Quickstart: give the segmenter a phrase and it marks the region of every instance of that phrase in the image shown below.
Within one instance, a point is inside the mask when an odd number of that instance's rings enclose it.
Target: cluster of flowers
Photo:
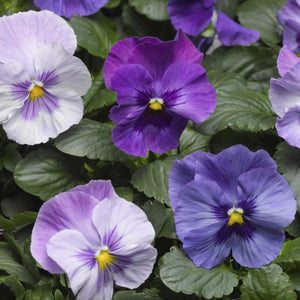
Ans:
[[[185,251],[198,267],[211,268],[223,262],[231,251],[235,260],[243,266],[253,268],[270,263],[279,253],[285,237],[282,229],[293,221],[296,211],[296,202],[291,188],[276,170],[277,166],[264,149],[254,153],[242,146],[238,145],[229,148],[216,155],[199,151],[175,162],[170,173],[169,182],[170,203],[174,213],[177,233]],[[113,46],[105,62],[104,76],[107,87],[117,92],[118,105],[112,108],[110,115],[111,120],[116,123],[112,135],[114,143],[123,151],[138,156],[146,156],[148,150],[158,153],[164,153],[177,147],[179,138],[189,119],[198,124],[207,119],[216,106],[216,94],[201,64],[203,56],[182,31],[195,36],[207,27],[211,20],[216,0],[188,1],[170,0],[169,5],[170,17],[175,28],[181,28],[174,41],[163,42],[153,37],[124,39]],[[137,206],[117,196],[110,182],[97,180],[58,195],[43,204],[33,229],[31,250],[34,257],[44,269],[52,273],[68,273],[72,289],[79,299],[111,299],[113,291],[113,282],[122,287],[135,288],[145,281],[151,273],[156,259],[156,250],[151,244],[154,238],[154,231],[144,212]],[[91,84],[90,74],[84,64],[73,55],[76,47],[76,38],[73,31],[63,19],[48,11],[30,12],[0,18],[0,37],[7,42],[0,44],[0,121],[9,138],[23,144],[35,144],[47,141],[80,121],[83,113],[82,95],[86,93]],[[283,119],[278,119],[276,126],[279,134],[291,144],[300,147],[296,138],[299,134],[298,84],[300,76],[299,58],[286,46],[281,50],[278,60],[278,68],[282,79],[272,79],[269,95],[275,112]],[[239,44],[245,45],[258,40],[258,33],[244,28],[219,12],[216,27],[220,40],[226,45]],[[38,7],[50,9],[68,18],[74,13],[85,15],[95,12],[109,1],[80,1],[80,6],[68,1],[34,1]],[[283,25],[289,24],[285,13],[289,10],[288,3],[280,15]],[[286,96],[286,104],[281,101],[282,95]]]

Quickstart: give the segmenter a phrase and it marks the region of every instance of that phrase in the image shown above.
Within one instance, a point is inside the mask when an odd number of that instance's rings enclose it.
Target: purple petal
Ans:
[[[259,39],[260,34],[258,31],[245,28],[232,20],[227,16],[221,12],[219,12],[217,21],[216,26],[216,30],[218,34],[218,37],[221,43],[227,46],[231,46],[239,44],[245,46],[255,42]]]
[[[289,109],[282,119],[277,119],[276,124],[276,128],[279,136],[280,136],[286,140],[290,145],[300,148],[300,138],[299,140],[300,134],[300,108],[298,105],[297,107],[291,108]]]
[[[76,187],[70,190],[71,191],[76,191],[82,192],[94,197],[100,201],[101,201],[105,198],[111,198],[117,196],[112,185],[110,180],[91,180],[88,184],[76,186]]]
[[[216,0],[208,0],[204,1],[194,0],[184,1],[186,0],[171,0],[168,4],[169,14],[171,21],[173,25],[177,30],[181,29],[187,34],[195,36],[202,32],[209,24],[211,20],[213,12],[214,7]]]
[[[109,0],[54,0],[56,1],[50,0],[34,0],[34,4],[42,10],[48,10],[52,11],[58,15],[63,16],[70,19],[73,14],[77,14],[81,16],[87,16],[96,13],[100,8],[104,7]]]
[[[113,282],[110,274],[106,272],[100,272],[98,264],[95,258],[97,248],[92,247],[89,242],[81,232],[74,230],[62,230],[54,235],[49,241],[47,245],[47,253],[67,274],[69,278],[71,287],[74,294],[78,294],[76,299],[86,300],[99,299],[111,299],[113,292]]]
[[[151,76],[146,69],[144,69],[142,65],[133,64],[131,65],[126,65],[118,68],[115,72],[111,79],[111,83],[112,87],[117,93],[117,99],[119,104],[137,105],[146,105],[152,97],[150,95],[149,99],[143,99],[139,96],[142,91],[152,91],[152,84],[153,80]]]
[[[284,27],[283,36],[283,44],[286,45],[293,51],[299,52],[300,50],[299,36],[300,26],[300,4],[299,0],[289,0],[283,8],[280,14],[280,18]]]
[[[244,173],[238,178],[238,182],[241,188],[239,199],[247,197],[244,201],[249,202],[253,202],[253,211],[251,215],[245,219],[255,226],[261,226],[273,229],[287,227],[294,219],[296,211],[296,202],[293,196],[293,191],[283,177],[274,170],[260,168],[256,168]]]
[[[297,63],[299,62],[299,59],[286,45],[280,50],[279,55],[277,61],[277,65],[280,76],[283,77],[288,71],[290,69]]]
[[[134,204],[118,197],[107,198],[98,203],[93,212],[92,220],[94,225],[97,229],[102,240],[102,244],[110,248],[112,247],[108,242],[110,234],[116,230],[120,239],[118,246],[112,249],[112,251],[120,250],[117,254],[123,254],[120,249],[128,245],[138,245],[143,246],[152,243],[155,233],[152,225],[148,220],[143,210]]]
[[[3,62],[17,61],[23,64],[32,78],[34,74],[33,58],[34,60],[36,50],[42,45],[50,43],[61,43],[67,52],[73,54],[76,48],[76,37],[72,28],[68,25],[66,21],[49,11],[42,11],[38,12],[34,11],[28,11],[26,12],[22,12],[8,16],[4,16],[0,18],[0,40],[5,41],[5,43],[0,43],[0,61]]]
[[[300,61],[291,68],[289,70],[284,76],[284,78],[275,79],[271,78],[270,84],[269,97],[273,108],[275,112],[278,116],[282,118],[289,108],[295,107],[300,105],[300,88],[299,84],[300,68]]]
[[[97,199],[85,193],[79,192],[66,192],[58,195],[44,203],[41,208],[34,226],[32,234],[31,252],[33,256],[41,265],[45,269],[52,273],[63,273],[64,271],[48,255],[46,249],[47,244],[50,238],[56,234],[56,233],[65,229],[74,229],[83,233],[90,243],[98,244],[100,239],[98,233],[95,229],[92,223],[92,214],[94,207],[100,202]]]
[[[200,52],[199,51],[191,41],[183,32],[182,30],[179,30],[174,40],[176,40],[176,45],[175,45],[173,53],[173,57],[171,58],[169,63],[180,62],[178,61],[187,62],[201,64],[203,59],[204,54]]]
[[[152,44],[161,43],[159,39],[152,37],[147,37],[140,39],[136,37],[131,37],[133,38],[128,38],[120,41],[113,46],[110,51],[105,61],[103,71],[105,82],[107,88],[112,89],[110,80],[114,73],[118,68],[127,64],[128,63],[128,59],[132,51],[136,46],[145,42],[152,43]]]
[[[274,229],[259,228],[254,234],[251,239],[245,239],[238,236],[234,236],[231,242],[232,246],[232,254],[235,260],[241,265],[245,267],[254,268],[259,268],[270,263],[273,260],[279,255],[285,236],[282,230]]]
[[[213,111],[216,105],[217,97],[214,89],[208,80],[204,69],[200,65],[183,62],[179,62],[171,65],[166,71],[162,80],[162,86],[164,90],[173,91],[178,91],[178,97],[173,97],[173,99],[169,101],[165,101],[169,109],[173,112],[187,119],[190,119],[194,122],[198,123],[206,120]]]

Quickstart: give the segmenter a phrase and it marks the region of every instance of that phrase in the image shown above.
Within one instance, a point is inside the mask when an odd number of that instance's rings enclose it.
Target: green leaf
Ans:
[[[299,186],[300,178],[300,149],[295,147],[291,146],[284,141],[277,146],[277,150],[274,156],[274,158],[277,163],[279,172],[280,172],[289,184],[293,190],[294,196],[297,201],[298,211],[300,208],[300,184]]]
[[[270,102],[267,96],[256,92],[243,90],[239,91],[219,91],[217,94],[218,99],[216,108],[209,119],[198,125],[197,128],[202,132],[209,134],[213,134],[228,127],[232,127],[237,130],[244,130],[256,132],[274,128],[276,119],[273,112]]]
[[[43,200],[47,200],[52,197],[73,187],[84,183],[78,175],[78,161],[73,158],[64,156],[57,151],[40,148],[37,152],[31,152],[31,154],[17,164],[14,173],[15,182],[25,191],[31,194],[38,196]]]
[[[0,278],[0,284],[4,284],[9,287],[9,288],[13,293],[15,296],[15,300],[22,300],[25,293],[25,290],[23,286],[16,276],[5,276],[1,275]]]
[[[3,162],[4,167],[11,172],[13,172],[17,163],[22,159],[22,157],[21,155],[16,149],[18,145],[16,144],[9,144],[5,147],[4,151]]]
[[[281,250],[279,255],[275,260],[274,262],[278,263],[281,262],[291,262],[300,261],[300,238],[298,238],[293,240],[292,240],[284,242],[284,243]]]
[[[211,137],[199,133],[193,129],[188,127],[186,127],[186,128],[183,132],[180,138],[179,145],[180,154],[185,156],[199,150],[208,152],[209,150],[209,141]]]
[[[84,106],[84,113],[86,114],[104,107],[104,106],[108,106],[108,107],[112,105],[116,102],[116,94],[114,91],[108,90],[105,86],[103,75],[103,74],[102,70],[94,79],[91,87],[83,98]]]
[[[0,228],[4,229],[5,230],[10,230],[14,228],[15,227],[15,223],[13,221],[6,218],[0,215]]]
[[[97,14],[91,17],[82,17],[75,14],[70,20],[70,24],[73,28],[77,37],[77,41],[79,46],[86,49],[91,55],[98,56],[105,59],[107,55],[111,48],[118,40],[115,33],[111,27],[109,19],[104,16],[100,11]]]
[[[26,293],[24,300],[54,300],[54,297],[51,291],[51,287],[47,285],[43,286],[37,286],[30,290],[27,290]]]
[[[168,9],[167,5],[169,0],[129,0],[129,5],[133,6],[140,14],[142,14],[146,15],[149,19],[157,21],[162,21],[167,20],[169,15],[168,13]]]
[[[119,197],[126,199],[128,201],[133,202],[134,198],[134,192],[132,188],[125,186],[120,186],[122,187],[117,187],[116,186],[115,191]]]
[[[229,73],[211,70],[207,72],[207,74],[209,81],[212,85],[216,91],[223,90],[229,91],[232,90],[242,90],[247,89],[246,82],[246,81],[241,75],[234,73]]]
[[[215,9],[219,10],[221,11],[232,19],[234,19],[237,11],[238,4],[238,0],[218,0],[216,4]]]
[[[183,252],[183,251],[175,247],[171,247],[171,252],[167,253],[160,259],[159,263],[161,280],[172,290],[178,293],[181,292],[189,295],[194,293],[199,297],[203,297],[207,299],[210,299],[214,297],[219,298],[224,295],[228,295],[232,293],[234,287],[238,285],[238,276],[234,273],[225,265],[221,265],[215,268],[209,270],[202,268],[197,268],[193,263]]]
[[[143,206],[142,208],[145,212],[149,220],[152,224],[154,228],[155,232],[155,235],[158,236],[160,232],[161,231],[166,219],[166,214],[165,207],[161,202],[148,200]]]
[[[0,242],[0,270],[6,271],[9,275],[13,275],[17,277],[20,281],[31,284],[34,284],[35,281],[30,272],[22,265],[17,261],[17,257],[15,256],[11,250],[10,246],[6,243],[2,242]]]
[[[139,293],[137,293],[134,291],[119,291],[114,295],[113,300],[162,300],[154,290],[153,295],[148,295],[143,292]]]
[[[276,44],[281,41],[281,39],[278,34],[277,25],[277,19],[276,15],[277,11],[282,9],[285,4],[286,4],[287,0],[263,0],[265,1],[257,0],[247,0],[239,6],[238,12],[238,16],[241,24],[246,27],[252,29],[258,30],[260,33],[260,39],[267,44],[271,45]]]
[[[121,2],[121,0],[110,0],[105,6],[105,8],[114,8],[118,6]]]
[[[168,192],[168,176],[172,165],[175,160],[183,157],[175,155],[174,156],[170,156],[164,160],[158,160],[144,166],[142,166],[133,174],[132,181],[133,186],[140,192],[144,192],[146,196],[150,198],[153,197],[160,202],[168,204],[169,203]]]
[[[166,220],[164,224],[162,229],[159,234],[159,237],[163,237],[173,239],[178,239],[176,232],[173,209],[169,208],[166,208]]]
[[[275,264],[271,264],[267,266],[264,266],[260,269],[250,269],[247,275],[243,280],[243,284],[241,286],[242,297],[239,299],[244,300],[293,300],[297,298],[296,294],[293,290],[293,285],[290,281],[288,275],[283,272],[280,266]]]
[[[169,40],[173,39],[176,33],[170,22],[165,21],[163,22],[156,22],[151,20],[140,14],[133,8],[126,4],[122,5],[122,19],[124,24],[132,31],[130,35],[136,35],[140,37],[150,36],[154,36],[162,40]]]
[[[207,71],[212,70],[219,72],[236,73],[245,78],[249,89],[260,92],[267,92],[269,88],[270,77],[278,77],[278,74],[276,65],[277,57],[271,49],[263,47],[248,46],[246,47],[241,46],[227,47],[223,46],[216,49],[211,55],[207,55],[204,60],[203,65]]]
[[[55,146],[61,151],[68,154],[81,157],[85,156],[91,159],[96,159],[110,161],[128,161],[131,157],[120,150],[114,145],[112,139],[111,134],[112,130],[110,126],[88,119],[82,119],[80,123],[72,126],[69,130],[65,132],[60,135],[55,140]]]
[[[293,222],[287,227],[285,229],[290,235],[296,237],[300,237],[300,214],[297,212],[295,216],[295,218]]]

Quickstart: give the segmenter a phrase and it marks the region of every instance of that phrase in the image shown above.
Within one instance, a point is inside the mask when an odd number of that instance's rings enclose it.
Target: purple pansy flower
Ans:
[[[33,229],[31,249],[32,254],[42,267],[52,273],[67,273],[71,287],[78,300],[90,300],[94,299],[111,300],[113,291],[113,281],[120,286],[130,288],[136,288],[146,280],[151,273],[156,257],[157,251],[151,244],[154,238],[154,229],[144,213],[140,208],[116,195],[110,181],[94,180],[83,186],[79,186],[67,192],[62,193],[49,200],[42,205]]]
[[[281,175],[276,171],[277,165],[264,149],[254,153],[241,145],[236,145],[225,150],[216,155],[199,151],[187,156],[183,160],[175,162],[171,170],[169,180],[169,191],[170,203],[174,212],[177,235],[183,243],[183,248],[197,267],[211,268],[223,262],[231,251],[234,259],[242,266],[253,268],[258,268],[269,263],[278,256],[285,238],[283,228],[287,226],[293,221],[296,211],[296,202],[293,196],[293,191]]]
[[[300,51],[300,0],[289,0],[286,4],[281,11],[278,12],[278,18],[279,22],[283,25],[283,44],[288,46],[291,50],[299,53]]]
[[[193,36],[199,35],[210,23],[213,15],[216,0],[171,0],[168,4],[169,14],[172,24],[177,30],[181,29],[186,33]],[[218,16],[215,28],[221,43],[227,46],[231,46],[239,44],[244,46],[252,43],[258,40],[260,35],[258,31],[245,28],[232,20],[227,16],[221,12],[218,12]]]
[[[167,42],[163,42],[156,38],[148,37],[141,39],[135,37],[123,40],[113,46],[105,62],[104,69],[105,86],[116,91],[119,106],[113,107],[109,116],[116,125],[112,132],[113,141],[117,147],[127,153],[139,156],[146,156],[148,150],[158,153],[164,153],[177,147],[179,138],[189,119],[197,123],[204,121],[214,110],[216,103],[216,94],[214,89],[208,81],[205,70],[201,65],[203,54],[199,52],[188,38],[180,30],[177,40]]]
[[[269,97],[274,110],[279,117],[276,122],[276,128],[279,136],[283,138],[291,145],[300,148],[300,128],[299,124],[300,112],[300,60],[286,45],[280,51],[277,62],[277,67],[282,78],[275,79],[271,78],[270,84]]]
[[[34,4],[41,9],[53,11],[55,13],[60,16],[63,16],[67,18],[71,18],[73,14],[77,14],[81,16],[87,16],[95,13],[103,7],[110,0],[34,0]]]
[[[30,11],[0,18],[0,117],[0,121],[9,138],[21,144],[27,144],[31,145],[48,141],[49,138],[53,138],[81,120],[83,113],[83,104],[81,96],[85,94],[91,85],[91,77],[85,65],[77,58],[73,56],[76,46],[76,38],[72,29],[63,19],[51,12],[47,11],[36,12]]]

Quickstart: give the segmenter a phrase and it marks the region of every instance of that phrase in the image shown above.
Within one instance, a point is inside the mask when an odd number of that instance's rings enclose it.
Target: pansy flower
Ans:
[[[175,162],[171,170],[169,178],[169,191],[170,203],[174,212],[177,235],[183,243],[183,248],[197,267],[211,268],[223,262],[231,251],[234,259],[242,266],[253,268],[258,268],[269,263],[279,255],[285,237],[283,229],[293,221],[296,211],[296,202],[293,196],[293,191],[284,179],[277,171],[277,165],[264,149],[253,153],[240,144],[224,150],[216,155],[199,151],[187,156],[183,160]]]
[[[14,140],[19,143],[31,145],[48,141],[49,138],[53,138],[81,120],[83,113],[83,102],[81,96],[85,94],[91,85],[91,77],[86,67],[81,60],[73,56],[76,46],[76,37],[70,26],[60,17],[49,11],[34,12],[34,10],[9,16],[0,17],[0,121],[9,139]]]
[[[298,0],[289,0],[285,5],[282,10],[278,12],[278,17],[279,23],[281,23],[283,27],[283,45],[286,45],[293,51],[300,53],[300,1]]]
[[[48,10],[52,11],[58,15],[63,16],[67,18],[71,18],[73,14],[77,14],[81,16],[87,16],[95,13],[103,7],[110,0],[34,0],[34,4],[38,7],[43,10]]]
[[[181,29],[186,33],[193,36],[196,36],[203,32],[210,23],[213,16],[216,0],[171,0],[168,4],[169,16],[173,25],[177,30]],[[245,28],[232,20],[222,12],[218,12],[217,23],[216,21],[215,28],[221,43],[227,46],[231,46],[239,44],[244,46],[253,43],[259,39],[259,32],[255,30]]]
[[[121,198],[116,195],[110,181],[96,180],[83,186],[79,186],[67,192],[62,193],[52,198],[43,204],[40,210],[32,232],[32,238],[31,251],[33,256],[44,269],[52,273],[67,273],[71,287],[78,300],[90,300],[94,299],[111,300],[113,292],[113,281],[120,286],[130,288],[136,288],[146,280],[151,273],[156,257],[157,251],[151,244],[154,238],[154,230],[143,211],[136,205]]]
[[[158,153],[164,153],[177,147],[179,138],[189,119],[197,123],[206,120],[213,111],[216,104],[216,92],[207,79],[206,71],[201,65],[203,54],[199,52],[188,38],[180,30],[177,40],[163,42],[156,38],[147,37],[142,39],[134,37],[123,40],[113,46],[105,62],[104,69],[105,86],[116,91],[118,106],[113,107],[109,116],[113,122],[117,124],[112,131],[112,136],[114,144],[125,152],[136,156],[146,156],[148,150]]]
[[[278,57],[277,65],[281,78],[275,79],[271,77],[270,85],[269,96],[273,109],[278,116],[276,123],[276,128],[279,136],[283,138],[291,145],[300,148],[300,127],[299,123],[300,113],[300,59],[285,45],[281,50]]]

